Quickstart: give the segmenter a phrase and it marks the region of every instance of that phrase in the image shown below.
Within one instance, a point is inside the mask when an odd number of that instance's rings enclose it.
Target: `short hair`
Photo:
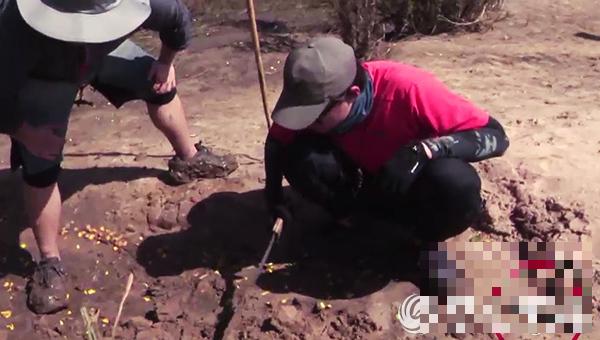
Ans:
[[[364,88],[365,83],[367,80],[367,71],[364,67],[361,61],[357,60],[356,61],[356,75],[352,83],[348,88],[347,91],[353,86],[358,86],[362,91]]]

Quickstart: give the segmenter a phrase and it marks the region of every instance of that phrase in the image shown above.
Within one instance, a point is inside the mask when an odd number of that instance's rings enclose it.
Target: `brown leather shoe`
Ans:
[[[228,154],[222,155],[218,155],[214,153],[206,147],[199,143],[195,145],[198,151],[192,159],[187,160],[183,160],[178,157],[173,158],[168,162],[169,170],[169,179],[176,184],[183,184],[191,182],[198,179],[219,178],[226,177],[238,168],[238,164],[234,157]]]
[[[59,259],[54,257],[42,260],[37,266],[27,286],[28,297],[27,302],[28,307],[36,314],[51,314],[59,311],[67,307],[68,303],[68,298],[67,279],[66,274]]]

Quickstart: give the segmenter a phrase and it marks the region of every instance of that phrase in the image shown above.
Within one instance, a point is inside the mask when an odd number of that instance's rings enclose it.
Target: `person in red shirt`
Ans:
[[[265,146],[266,198],[272,218],[282,218],[285,226],[292,218],[291,209],[282,189],[282,180],[284,175],[291,187],[303,197],[323,207],[339,221],[346,221],[355,212],[366,212],[412,227],[423,242],[438,242],[465,231],[482,213],[481,182],[477,172],[471,163],[503,155],[510,143],[500,123],[486,112],[452,91],[431,74],[419,68],[392,61],[358,62],[351,47],[334,37],[320,37],[291,52],[285,62],[283,90],[272,114],[274,123],[269,131]]]

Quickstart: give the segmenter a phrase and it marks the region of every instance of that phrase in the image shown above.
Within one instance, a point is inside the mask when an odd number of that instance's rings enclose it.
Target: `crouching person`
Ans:
[[[281,190],[284,175],[294,190],[306,199],[322,206],[338,220],[343,221],[356,212],[364,212],[395,221],[400,225],[413,226],[423,242],[438,242],[458,234],[467,229],[482,213],[481,182],[477,172],[471,163],[503,155],[510,143],[500,123],[484,111],[449,89],[431,74],[418,68],[393,61],[358,62],[351,47],[333,37],[323,37],[291,52],[285,63],[283,90],[272,115],[274,123],[268,134],[265,147],[266,177],[265,193],[271,216],[289,223],[292,217],[289,205]]]

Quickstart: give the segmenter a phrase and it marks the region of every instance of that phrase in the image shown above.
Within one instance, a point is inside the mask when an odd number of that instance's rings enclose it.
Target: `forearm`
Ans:
[[[163,43],[161,47],[160,55],[158,59],[159,62],[166,65],[172,65],[178,52],[178,51],[172,49],[168,46]]]
[[[265,193],[268,204],[272,205],[277,204],[283,201],[282,183],[283,177],[282,157],[284,150],[284,145],[271,137],[267,137],[265,145],[265,156],[264,154],[266,178],[265,189]]]
[[[490,117],[488,124],[482,128],[459,132],[445,136],[428,139],[421,142],[431,151],[432,159],[448,157],[462,159],[468,162],[476,162],[495,157],[502,156],[509,146],[509,142],[508,138],[499,122]]]

